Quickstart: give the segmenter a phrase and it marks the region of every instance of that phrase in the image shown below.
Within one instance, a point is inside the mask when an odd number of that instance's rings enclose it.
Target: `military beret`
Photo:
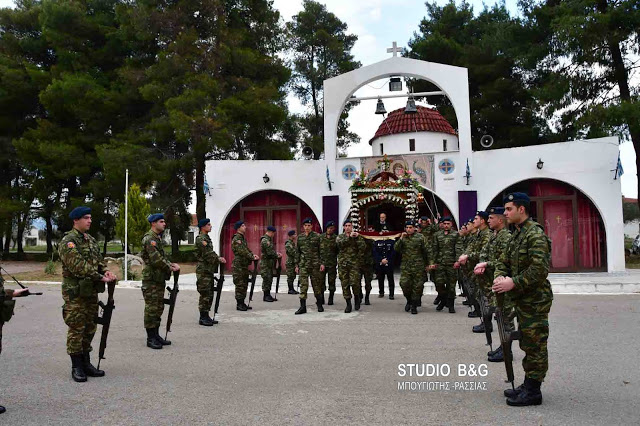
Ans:
[[[516,201],[530,202],[530,198],[529,197],[526,193],[519,192],[515,192],[507,195],[503,200],[504,203]]]
[[[478,216],[486,220],[488,219],[488,213],[485,211],[477,211],[476,214],[476,216]]]
[[[471,224],[473,223],[475,218],[473,217],[469,219],[468,218],[467,223],[471,223]]]
[[[289,230],[288,232],[288,236],[292,236],[296,234],[296,231],[294,230]]]
[[[440,219],[440,222],[443,222],[448,221],[453,222],[453,218],[450,216],[445,216]]]
[[[429,220],[428,219],[428,217],[426,216],[422,216],[420,219],[420,220],[425,221]]]
[[[489,214],[502,215],[504,214],[505,209],[502,207],[491,207],[489,210]]]
[[[267,232],[268,231],[276,232],[277,231],[275,227],[273,226],[267,226],[266,230],[267,228]]]
[[[71,212],[70,211],[69,218],[74,219],[81,219],[84,215],[91,214],[91,210],[89,207],[83,206],[82,206],[74,208]]]
[[[201,228],[205,226],[210,223],[210,219],[206,218],[202,219],[201,218],[198,222],[198,227]]]
[[[164,215],[160,213],[155,213],[157,214],[153,214],[149,215],[147,219],[149,223],[153,223],[159,220],[164,219]]]
[[[352,223],[351,219],[347,219],[343,222],[343,226],[348,223]]]
[[[415,226],[415,225],[414,221],[410,220],[408,220],[405,222],[405,226]]]
[[[308,217],[309,218],[305,218],[302,222],[304,224],[312,224],[312,219]]]
[[[335,222],[333,221],[328,221],[325,225],[325,229],[331,226],[335,226]]]
[[[234,230],[238,230],[244,223],[244,221],[241,220],[237,221],[234,225]]]

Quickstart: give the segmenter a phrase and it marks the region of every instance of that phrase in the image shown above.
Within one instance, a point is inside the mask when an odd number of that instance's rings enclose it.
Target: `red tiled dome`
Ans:
[[[369,142],[370,146],[376,138],[387,135],[420,131],[445,133],[453,135],[457,135],[457,133],[451,125],[437,110],[417,105],[417,113],[413,114],[404,114],[404,107],[391,112],[380,125],[374,136]]]

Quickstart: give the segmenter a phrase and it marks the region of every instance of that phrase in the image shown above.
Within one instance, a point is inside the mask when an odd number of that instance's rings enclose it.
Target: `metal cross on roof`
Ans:
[[[397,42],[394,41],[391,48],[387,48],[387,53],[392,53],[394,58],[395,57],[397,56],[397,53],[402,53],[404,49],[405,48],[399,47],[397,46]]]

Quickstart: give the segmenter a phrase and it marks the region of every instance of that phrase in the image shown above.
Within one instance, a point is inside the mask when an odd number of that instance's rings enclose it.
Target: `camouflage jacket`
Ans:
[[[452,230],[445,233],[446,232],[442,230],[435,233],[433,240],[432,249],[430,258],[432,259],[432,264],[435,264],[445,266],[452,266],[458,260],[456,257],[456,245],[458,238],[457,232]]]
[[[464,246],[461,251],[456,253],[457,257],[456,260],[463,254],[467,253],[475,242],[478,236],[478,232],[474,232],[469,234],[465,237],[465,241]],[[467,276],[471,276],[473,279],[473,269],[475,266],[474,264],[472,268],[469,261],[465,265],[461,265],[462,270]]]
[[[488,243],[490,239],[492,233],[489,228],[486,228],[478,231],[475,238],[472,243],[468,246],[465,254],[469,257],[467,261],[468,262],[472,270],[480,260],[480,255],[482,251]]]
[[[468,235],[462,236],[458,233],[458,238],[456,242],[455,248],[456,256],[457,258],[465,252],[468,240]]]
[[[402,255],[401,271],[405,271],[425,270],[425,265],[429,260],[428,245],[423,235],[419,233],[415,233],[413,234],[402,237],[394,244],[394,250]]]
[[[59,255],[62,265],[62,273],[64,278],[89,279],[96,281],[100,281],[106,271],[106,264],[103,260],[100,250],[96,241],[91,235],[82,233],[74,228],[65,234],[59,244]]]
[[[195,256],[198,262],[196,269],[197,273],[207,272],[211,274],[216,274],[219,263],[219,257],[213,249],[211,240],[208,234],[204,233],[200,233],[195,241]]]
[[[542,226],[531,219],[527,220],[516,228],[506,249],[495,265],[494,279],[500,276],[508,276],[512,278],[515,285],[514,289],[508,293],[517,304],[522,306],[526,305],[547,304],[553,299],[553,295],[550,283],[547,278],[549,271],[551,252],[551,241],[546,235]]]
[[[363,254],[363,266],[372,267],[375,263],[373,253],[373,240],[366,238],[363,237],[365,241],[366,246],[364,251]]]
[[[277,252],[274,246],[273,239],[266,234],[261,237],[260,244],[261,251],[260,270],[260,274],[267,273],[273,273],[275,266],[277,258]]]
[[[365,239],[360,235],[357,237],[353,238],[348,235],[343,233],[338,236],[336,240],[338,249],[338,255],[337,260],[340,269],[349,268],[359,268],[362,263],[362,254],[366,247]]]
[[[296,258],[297,248],[295,243],[291,240],[287,240],[285,243],[286,262],[286,266],[288,270],[291,266],[291,268],[295,268],[296,262]]]
[[[297,263],[300,268],[312,266],[320,266],[321,264],[320,248],[321,236],[312,230],[307,236],[304,232],[298,236],[297,249]]]
[[[243,234],[236,233],[232,240],[232,250],[234,257],[232,264],[232,268],[247,268],[251,263],[254,259],[254,255],[250,249],[249,250],[248,244]]]
[[[164,281],[170,277],[171,272],[170,263],[164,251],[164,243],[161,237],[150,229],[142,238],[142,250],[140,254],[144,262],[143,275],[143,280]]]
[[[335,233],[331,235],[324,233],[321,235],[320,250],[321,263],[327,267],[335,267],[337,264],[338,247],[337,244],[337,236]]]
[[[482,262],[487,262],[487,271],[489,271],[492,277],[496,262],[505,250],[511,238],[511,234],[506,227],[496,233],[492,232],[488,242],[481,251],[479,261]]]

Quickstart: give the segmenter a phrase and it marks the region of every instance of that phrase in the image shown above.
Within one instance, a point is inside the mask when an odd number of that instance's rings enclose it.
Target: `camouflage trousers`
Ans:
[[[536,305],[519,305],[515,302],[515,310],[519,326],[522,336],[519,342],[520,347],[525,353],[522,363],[525,373],[525,377],[541,382],[544,381],[548,368],[548,357],[547,344],[549,333],[548,315],[551,307],[552,302],[550,300],[548,303]]]
[[[457,272],[452,265],[439,265],[437,269],[435,285],[438,293],[441,297],[454,298],[456,297],[456,292]]]
[[[235,286],[235,297],[237,301],[242,301],[246,299],[248,286],[250,275],[250,271],[245,267],[234,267],[232,274],[233,282]]]
[[[365,291],[367,292],[371,292],[372,288],[372,282],[374,274],[374,265],[366,265],[362,267],[360,272],[359,283],[361,283],[362,279],[363,278],[364,278],[365,284]]]
[[[446,287],[444,284],[445,280],[441,279],[440,276],[441,275],[441,271],[440,267],[436,269],[431,271],[431,276],[434,283],[435,288],[438,295],[445,294],[446,292]],[[425,282],[427,277],[425,273]]]
[[[165,281],[160,281],[159,282],[142,280],[142,291],[145,303],[144,316],[144,328],[155,328],[160,326],[161,318],[164,308],[164,299]]]
[[[261,274],[262,280],[262,289],[265,294],[270,293],[271,291],[272,286],[273,282],[273,274],[271,273],[268,274],[264,273],[265,274]]]
[[[336,290],[337,266],[329,266],[325,265],[325,269],[322,273],[322,291],[325,292],[326,288],[327,279],[328,281],[328,287],[330,292],[335,292]]]
[[[338,269],[344,299],[349,301],[352,297],[352,294],[362,296],[362,290],[360,284],[361,276],[361,272],[359,268],[353,265],[340,265]]]
[[[286,264],[286,266],[287,282],[289,287],[293,287],[294,282],[297,275],[295,271],[295,264]]]
[[[77,297],[71,298],[67,291],[63,290],[62,293],[64,303],[62,312],[64,321],[68,327],[67,336],[67,353],[71,355],[86,352],[90,352],[92,348],[91,344],[97,329],[96,319],[98,314],[98,299],[97,295],[86,297]]]
[[[424,272],[423,268],[419,268],[415,269],[401,269],[400,286],[404,296],[413,301],[419,300],[422,296],[421,289],[424,289],[423,272]]]
[[[319,263],[315,263],[313,264],[305,265],[299,267],[300,295],[300,299],[307,299],[307,294],[309,286],[309,282],[310,280],[314,295],[318,296],[323,293],[323,289],[322,274]]]
[[[197,273],[197,279],[196,284],[197,290],[199,294],[199,299],[198,308],[200,312],[210,312],[213,300],[213,296],[212,285],[214,285],[215,280],[213,275],[209,273]]]

